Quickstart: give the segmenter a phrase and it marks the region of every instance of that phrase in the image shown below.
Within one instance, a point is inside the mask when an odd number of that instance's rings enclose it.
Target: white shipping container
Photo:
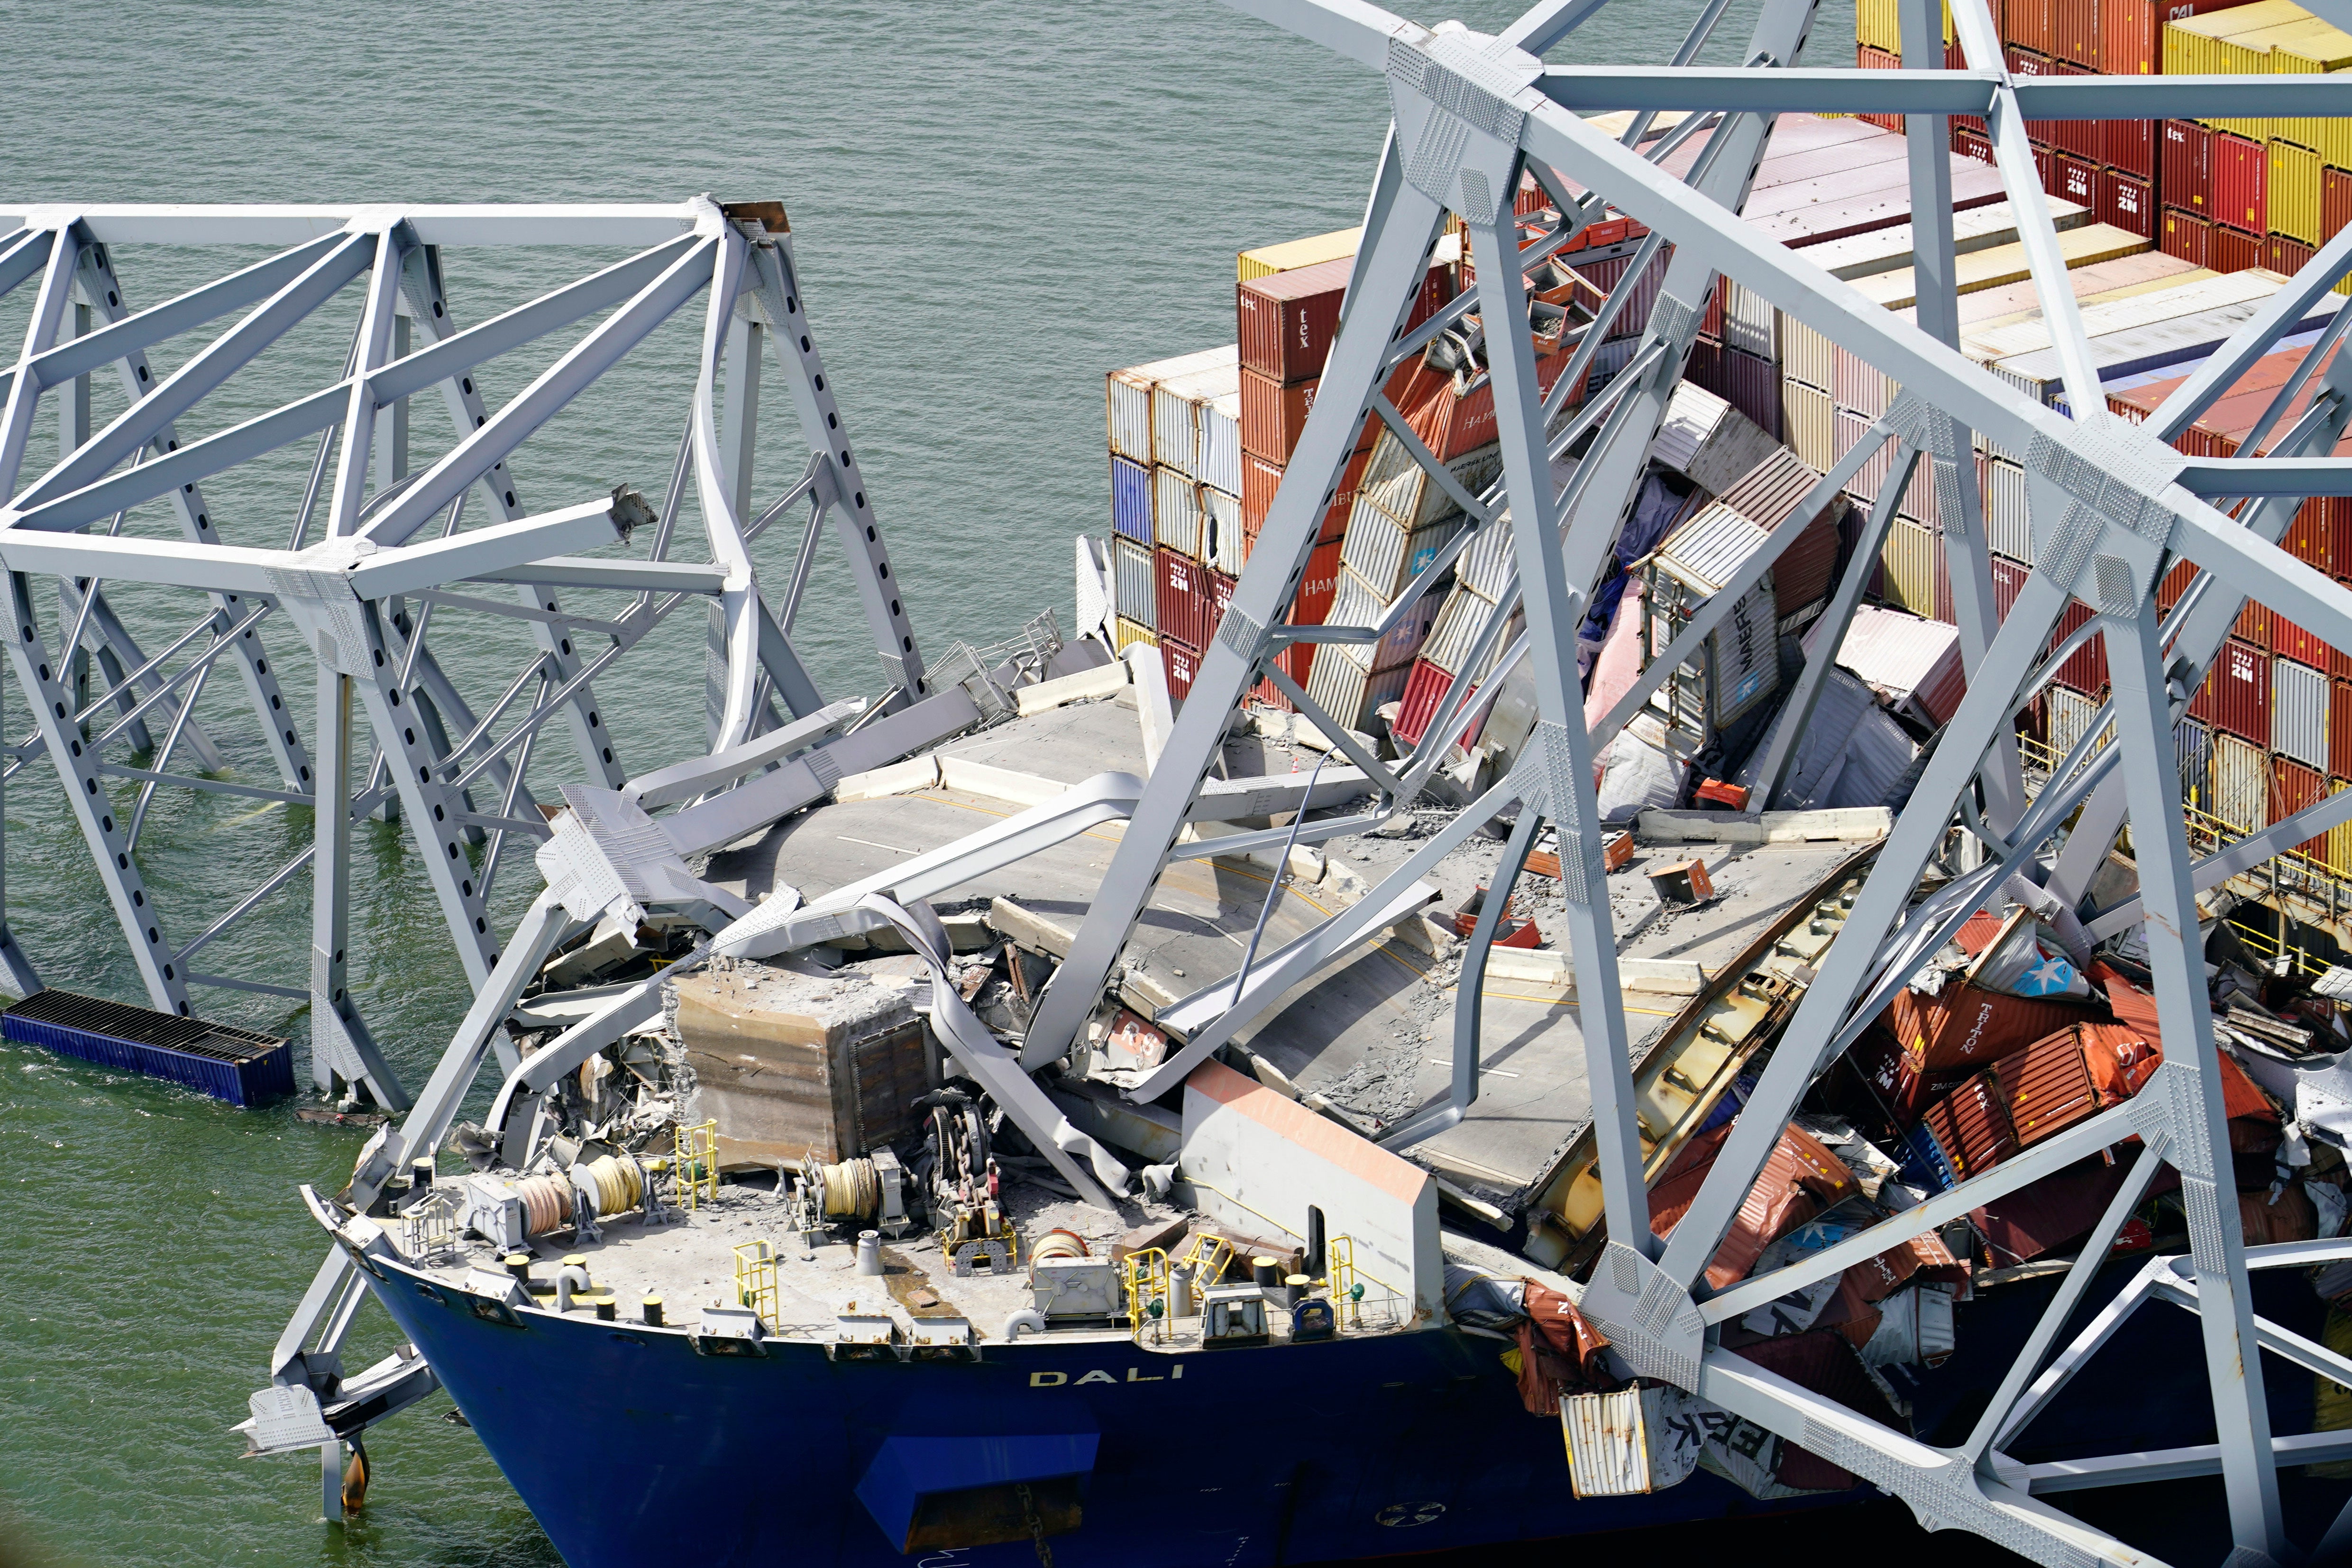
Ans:
[[[1112,372],[1107,377],[1107,418],[1110,450],[1147,467],[1154,463],[1152,394],[1160,380],[1189,374],[1227,363],[1238,364],[1238,345],[1226,345]]]
[[[1333,643],[1326,646],[1361,668],[1377,672],[1410,663],[1422,648],[1446,596],[1440,592],[1424,595],[1378,643]],[[1333,605],[1327,617],[1326,625],[1367,626],[1378,624],[1386,615],[1390,601],[1343,565],[1339,574]]]
[[[1237,390],[1213,397],[1202,405],[1200,479],[1203,484],[1237,497],[1242,489],[1242,456],[1239,435],[1240,397]]]
[[[1202,524],[1197,485],[1188,475],[1165,467],[1154,470],[1154,541],[1194,560],[1201,559]]]
[[[2184,803],[2193,808],[2205,809],[2212,748],[2212,733],[2209,726],[2200,721],[2185,718],[2175,726],[2175,744]]]
[[[2277,276],[2257,270],[2210,275],[2179,285],[2079,306],[2086,338],[2227,307],[2265,300],[2282,286]],[[1987,363],[2051,346],[2053,340],[2047,318],[2038,313],[2021,320],[1999,319],[1962,329],[1959,349],[1969,358]]]
[[[1498,514],[1489,522],[1481,526],[1456,561],[1457,582],[1489,600],[1500,600],[1516,569],[1516,548],[1509,516],[1507,510]]]
[[[2227,824],[2248,831],[2269,825],[2272,776],[2269,756],[2265,749],[2231,735],[2217,731],[2212,734],[2212,755],[2205,810]]]
[[[1382,428],[1358,488],[1359,503],[1369,500],[1410,530],[1462,511],[1462,506],[1440,482],[1423,468],[1391,431]],[[1444,465],[1451,475],[1473,497],[1480,494],[1501,475],[1502,461],[1498,441],[1463,455]]]
[[[1644,1494],[1668,1488],[1685,1479],[1696,1465],[1703,1444],[1690,1423],[1679,1420],[1684,1396],[1668,1387],[1630,1387],[1612,1393],[1564,1394],[1560,1401],[1563,1435],[1569,1453],[1572,1490],[1579,1499]]]
[[[1988,455],[1979,460],[1979,472],[1989,545],[1993,552],[2030,566],[2034,563],[2026,482],[2021,468],[2012,462]]]
[[[1914,267],[1916,255],[1912,226],[1904,224],[1807,246],[1807,258],[1835,277],[1846,280]],[[1956,212],[1951,218],[1955,254],[2018,242],[2019,237],[2016,209],[2006,201]],[[2062,231],[2085,226],[2093,220],[2090,208],[2046,195],[2042,198],[2055,228]]]
[[[2100,706],[2099,700],[2053,685],[2045,689],[2048,708],[2050,747],[2055,757],[2064,758],[2089,730]]]
[[[1777,363],[1780,352],[1779,313],[1765,299],[1727,278],[1718,284],[1726,290],[1724,340],[1726,345]]]
[[[1201,478],[1202,433],[1207,405],[1216,398],[1238,394],[1240,373],[1236,350],[1233,362],[1160,381],[1152,390],[1153,460],[1197,480]]]
[[[1245,550],[1240,497],[1204,484],[1196,489],[1202,519],[1202,559],[1217,571],[1237,578],[1243,569]]]
[[[2263,301],[2251,301],[2103,333],[2089,339],[2091,364],[2103,380],[2156,367],[2183,363],[2202,357],[2224,342],[2263,307]],[[2045,348],[1996,361],[1990,369],[2039,402],[2050,403],[2062,391],[2056,350]],[[2293,333],[2326,324],[2327,318],[2347,302],[2344,296],[2326,293],[2284,331]]]
[[[2325,673],[2283,658],[2273,659],[2272,750],[2325,773],[2329,767],[2329,680]]]
[[[1136,623],[1139,627],[1157,632],[1155,552],[1138,541],[1120,535],[1112,539],[1114,616]]]
[[[1342,653],[1341,645],[1325,645],[1318,647],[1306,688],[1307,695],[1335,721],[1349,729],[1368,733],[1375,732],[1378,707],[1402,699],[1411,668],[1410,662],[1375,675]]]
[[[1408,531],[1403,523],[1360,495],[1350,513],[1340,551],[1340,561],[1383,595],[1393,596],[1416,574],[1428,567],[1439,552],[1466,524],[1466,517],[1459,511]]]

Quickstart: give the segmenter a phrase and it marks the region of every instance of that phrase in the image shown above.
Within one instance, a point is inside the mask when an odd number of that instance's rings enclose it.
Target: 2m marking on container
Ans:
[[[1144,1375],[1139,1366],[1127,1367],[1125,1381],[1129,1384],[1181,1380],[1183,1374],[1183,1363],[1174,1362],[1164,1378],[1160,1374]],[[1040,1371],[1030,1373],[1029,1386],[1034,1388],[1064,1386],[1074,1384],[1068,1373],[1055,1371]],[[1098,1383],[1116,1386],[1119,1381],[1103,1369],[1094,1369],[1080,1374],[1074,1382],[1078,1385]]]

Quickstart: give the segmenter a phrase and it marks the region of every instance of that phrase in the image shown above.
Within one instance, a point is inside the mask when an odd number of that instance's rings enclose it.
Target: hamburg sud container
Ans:
[[[2211,725],[2220,736],[2231,735],[2257,748],[2266,750],[2270,740],[2273,681],[2269,653],[2235,637],[2226,639],[2189,712]]]
[[[1161,380],[1181,377],[1237,362],[1237,346],[1226,345],[1112,372],[1107,377],[1107,412],[1110,450],[1147,468],[1154,463],[1152,393]]]
[[[1671,676],[1656,698],[1678,728],[1702,737],[1739,719],[1779,690],[1777,614],[1771,574],[1768,573],[1704,640],[1699,657]],[[1668,537],[1653,555],[1647,573],[1646,595],[1650,625],[1650,657],[1662,653],[1688,622],[1768,539],[1769,531],[1719,502],[1710,505]]]

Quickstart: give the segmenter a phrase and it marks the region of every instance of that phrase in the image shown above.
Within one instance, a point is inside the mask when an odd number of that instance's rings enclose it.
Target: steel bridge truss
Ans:
[[[1067,960],[1048,984],[1021,1054],[1033,1071],[1068,1052],[1097,1004],[1151,889],[1199,811],[1228,712],[1266,674],[1328,733],[1344,733],[1271,663],[1293,641],[1362,641],[1382,629],[1281,624],[1364,417],[1380,419],[1482,529],[1508,529],[1517,580],[1486,627],[1489,649],[1517,607],[1539,720],[1506,777],[1324,929],[1180,1004],[1187,1043],[1130,1092],[1150,1100],[1387,913],[1391,900],[1471,834],[1517,806],[1497,886],[1523,864],[1539,821],[1555,825],[1609,1237],[1582,1301],[1633,1367],[1762,1426],[1904,1498],[1929,1527],[1968,1529],[2051,1565],[2147,1559],[2039,1499],[2059,1489],[2220,1473],[2238,1562],[2289,1561],[2275,1468],[2352,1454],[2352,1436],[2273,1436],[2258,1354],[2343,1381],[2352,1362],[2255,1315],[2248,1273],[2352,1254],[2346,1241],[2247,1248],[2237,1223],[2218,1058],[2197,942],[2196,891],[2352,814],[2350,795],[2201,862],[2189,855],[2171,730],[2247,599],[2352,649],[2352,594],[2277,546],[2303,498],[2352,493],[2352,462],[2333,456],[2352,409],[2347,359],[2314,377],[2347,321],[2339,314],[2243,449],[2264,457],[2192,460],[2168,447],[2352,268],[2352,231],[2332,242],[2141,428],[2110,417],[2035,171],[2025,120],[2352,112],[2352,89],[2326,77],[2011,79],[1983,0],[1951,6],[1967,67],[1945,70],[1937,7],[1905,0],[1903,74],[1803,67],[1814,0],[1767,0],[1738,69],[1692,67],[1726,7],[1709,4],[1667,67],[1564,68],[1539,58],[1599,10],[1601,0],[1547,0],[1498,37],[1418,26],[1357,0],[1235,0],[1239,5],[1385,76],[1393,113],[1338,337],[1283,487]],[[1716,287],[1727,278],[1886,374],[1905,390],[1800,510],[1817,512],[1874,457],[1890,468],[1764,770],[1768,800],[1838,648],[1899,497],[1924,470],[1942,517],[1968,690],[1696,1200],[1667,1241],[1652,1236],[1595,801],[1593,758],[1647,700],[1646,684],[1587,727],[1574,641]],[[1703,1274],[1806,1090],[1989,894],[2021,868],[2075,906],[2128,820],[2141,889],[2124,906],[2084,912],[2097,934],[2144,930],[2169,1059],[2138,1098],[1804,1262],[1710,1294]],[[1714,1327],[2133,1135],[2147,1148],[1968,1439],[1942,1449],[1873,1422],[1721,1348]],[[1778,110],[1906,113],[1920,300],[1914,326],[1738,217]],[[2031,1468],[2002,1450],[2131,1310],[2159,1298],[2198,1316],[2218,1444]],[[1957,353],[1948,116],[1984,117],[2076,417],[2028,400]],[[1549,396],[1538,384],[1525,273],[1608,206],[1650,228],[1604,317],[1671,246],[1654,310],[1630,364],[1591,402],[1571,405],[1604,327],[1595,325]],[[1484,320],[1505,475],[1486,496],[1466,494],[1381,395],[1389,371],[1469,309]],[[2022,787],[2012,722],[2073,647],[2042,654],[2070,597],[2095,607],[2114,695],[2037,795]],[[2178,1171],[2190,1226],[2189,1257],[2160,1259],[2071,1343],[2059,1341],[2129,1215],[2164,1165]],[[1977,435],[2023,459],[2037,564],[2006,617],[1996,614],[1971,447]],[[1456,1121],[1478,1094],[1477,979],[1494,932],[1492,899],[1463,961],[1450,1098],[1385,1136],[1400,1147]],[[1437,321],[1403,331],[1432,246],[1449,213],[1461,221],[1478,265],[1475,289]],[[1376,807],[1307,822],[1305,841],[1360,830],[1412,798],[1425,757],[1389,768],[1351,750]],[[1523,169],[1547,188],[1559,221],[1531,241],[1513,208]],[[1923,902],[1916,890],[1958,831],[1965,873]],[[2169,616],[2156,611],[2155,585],[2177,560],[2200,574]],[[1772,564],[1769,543],[1707,607],[1721,615]],[[1711,627],[1706,610],[1648,673],[1662,679]],[[1686,179],[1661,168],[1663,154],[1696,134],[1707,138]],[[1552,462],[1591,437],[1563,491]],[[1633,110],[1622,137],[1581,116]],[[2283,416],[2306,384],[2314,397],[2291,426]],[[1430,584],[1417,579],[1391,607],[1391,619]],[[2352,1543],[2352,1509],[2325,1544]],[[1685,117],[1644,148],[1662,111]]]
[[[925,672],[856,459],[805,320],[782,206],[771,201],[722,206],[706,197],[667,205],[327,207],[22,206],[0,211],[0,294],[26,289],[31,309],[19,355],[0,374],[0,631],[35,725],[6,750],[5,777],[35,765],[55,769],[153,1006],[187,1014],[193,987],[226,987],[309,1001],[319,1086],[404,1110],[412,1100],[375,1045],[347,985],[352,823],[376,813],[405,822],[467,982],[479,990],[502,956],[488,900],[514,849],[551,837],[526,776],[541,742],[569,745],[589,781],[617,791],[629,778],[593,683],[679,606],[701,604],[709,617],[709,731],[716,753],[758,752],[761,768],[927,696]],[[652,504],[611,479],[536,511],[520,498],[531,437],[698,300],[703,311],[692,389],[667,489]],[[138,851],[152,797],[164,786],[315,808],[315,841],[220,910],[171,910],[142,874]],[[826,524],[849,560],[886,677],[879,708],[827,706],[792,647],[791,628]],[[222,387],[289,333],[357,300],[357,319],[340,376],[256,416],[220,414]],[[314,896],[309,973],[286,984],[198,969],[204,951],[308,870]],[[468,327],[444,283],[452,248],[512,256],[520,246],[598,257],[597,268]],[[521,622],[536,649],[485,711],[469,705],[436,656],[432,631],[447,616]],[[117,258],[173,247],[257,247],[262,258],[144,309],[132,305]],[[219,666],[234,669],[278,775],[266,784],[229,778],[196,701]],[[204,489],[303,443],[315,443],[299,506],[279,516],[240,520],[216,514]],[[793,484],[763,507],[752,490],[761,393],[771,354],[790,396]],[[150,656],[108,602],[121,584],[187,593],[184,628]],[[763,595],[749,551],[762,531],[798,510],[808,528],[782,597]],[[452,439],[429,463],[410,460],[414,405],[437,398]],[[319,668],[316,710],[299,717],[279,684],[288,648]],[[0,917],[0,966],[22,993],[42,981]],[[59,460],[38,471],[26,459],[47,398]],[[91,378],[111,375],[127,407],[94,428]],[[675,559],[677,523],[690,497],[709,548]],[[168,506],[177,539],[123,528]],[[574,340],[536,374],[512,367],[569,334]],[[41,578],[57,580],[55,624],[43,624]],[[495,406],[485,393],[505,362],[511,395]],[[637,532],[635,553],[588,555]]]

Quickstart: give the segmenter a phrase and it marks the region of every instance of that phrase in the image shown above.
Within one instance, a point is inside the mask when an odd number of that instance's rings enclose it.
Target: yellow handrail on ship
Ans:
[[[675,1170],[677,1203],[689,1211],[698,1209],[702,1200],[715,1203],[718,1183],[715,1120],[690,1125],[677,1125],[674,1129]]]
[[[1164,1337],[1168,1301],[1168,1254],[1161,1248],[1149,1248],[1129,1254],[1126,1261],[1129,1307],[1133,1342],[1140,1347],[1147,1325],[1159,1325]]]
[[[775,1257],[772,1244],[765,1240],[756,1240],[737,1245],[732,1248],[735,1261],[735,1286],[739,1305],[751,1309],[769,1328],[777,1327],[780,1300]]]

